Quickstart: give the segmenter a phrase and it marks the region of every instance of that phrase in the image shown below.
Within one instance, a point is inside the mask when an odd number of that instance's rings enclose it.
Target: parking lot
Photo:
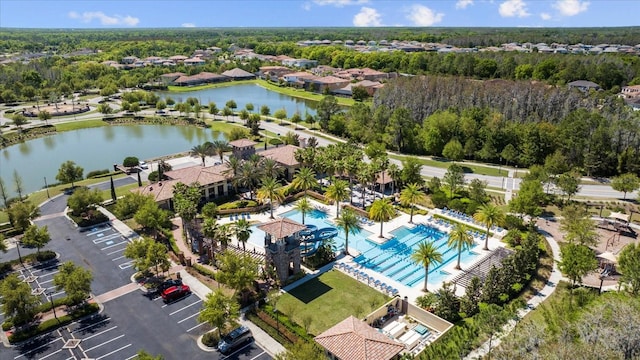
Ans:
[[[257,344],[251,343],[226,356],[216,352],[207,352],[197,346],[197,338],[211,329],[210,325],[197,321],[203,301],[194,293],[166,304],[159,295],[147,293],[141,290],[135,290],[108,298],[103,304],[104,309],[101,313],[63,327],[59,329],[9,349],[0,349],[0,359],[75,359],[133,359],[140,350],[169,359],[240,359],[264,360],[272,358]],[[64,292],[56,291],[53,285],[53,276],[58,273],[58,266],[65,261],[71,261],[92,271],[93,276],[92,293],[96,298],[131,285],[131,277],[135,271],[132,262],[123,255],[129,240],[109,224],[83,231],[76,228],[65,217],[47,217],[37,221],[39,226],[48,226],[52,240],[45,248],[60,253],[60,258],[42,265],[20,269],[18,275],[38,291],[42,302],[49,301],[49,294],[54,300],[65,296]]]

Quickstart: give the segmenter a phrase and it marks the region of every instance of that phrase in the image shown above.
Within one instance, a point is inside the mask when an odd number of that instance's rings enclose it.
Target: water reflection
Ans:
[[[54,149],[56,144],[53,136],[47,136],[42,140],[44,140],[44,144],[47,149],[50,150]]]

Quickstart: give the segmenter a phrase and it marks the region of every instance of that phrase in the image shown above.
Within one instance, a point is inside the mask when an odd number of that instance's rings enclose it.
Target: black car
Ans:
[[[180,279],[170,279],[161,283],[156,287],[155,292],[159,294],[161,294],[167,289],[174,286],[181,286],[182,284],[182,280]]]

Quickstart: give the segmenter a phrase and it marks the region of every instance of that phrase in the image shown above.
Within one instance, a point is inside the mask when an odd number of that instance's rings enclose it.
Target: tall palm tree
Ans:
[[[277,178],[281,175],[282,175],[284,169],[280,166],[278,162],[273,159],[269,158],[264,158],[262,161],[262,172],[264,176],[272,178]]]
[[[349,198],[349,194],[348,185],[347,181],[338,179],[340,180],[335,180],[332,184],[328,186],[324,196],[328,199],[336,202],[336,217],[339,217],[339,209],[340,211],[339,205],[341,201],[345,201]]]
[[[360,232],[361,228],[358,217],[354,211],[346,207],[342,212],[341,216],[336,220],[336,224],[341,228],[342,228],[345,234],[345,254],[349,255],[348,237],[350,233],[355,235]]]
[[[421,189],[421,185],[414,183],[407,185],[401,192],[400,197],[400,201],[403,206],[410,206],[410,219],[409,223],[411,224],[413,223],[414,205],[416,203],[424,201],[426,195]]]
[[[215,218],[206,218],[204,222],[202,227],[202,231],[206,241],[208,242],[210,253],[209,257],[213,260],[215,256],[215,251],[214,251],[217,246],[217,240],[216,238],[219,226]]]
[[[495,205],[491,204],[484,204],[477,210],[473,216],[474,219],[479,222],[485,224],[487,228],[484,249],[482,250],[489,250],[488,243],[490,232],[491,227],[495,224],[502,223],[505,218],[505,214],[500,208]]]
[[[457,259],[457,265],[454,269],[461,270],[460,263],[462,251],[470,248],[473,244],[473,237],[468,232],[468,228],[465,224],[457,223],[452,230],[449,235],[448,244],[451,247],[456,249],[458,254]]]
[[[304,226],[305,222],[305,214],[313,210],[313,208],[311,204],[308,199],[308,198],[305,197],[296,202],[295,209],[302,213],[302,223]]]
[[[369,211],[369,217],[372,219],[381,223],[380,233],[379,237],[382,238],[383,236],[383,223],[391,219],[395,214],[395,210],[392,204],[386,199],[378,199],[374,201]]]
[[[269,200],[270,210],[270,218],[273,219],[273,205],[274,201],[280,202],[284,199],[284,195],[281,190],[281,185],[276,178],[271,177],[267,177],[262,179],[262,187],[258,190],[257,195],[258,199],[262,202]]]
[[[344,160],[345,164],[345,170],[349,178],[349,186],[351,190],[353,189],[353,178],[356,177],[361,159],[362,158],[358,159],[354,154],[354,156],[350,156]],[[350,199],[350,203],[353,204],[353,190],[351,192]]]
[[[415,263],[424,267],[425,271],[425,277],[423,291],[428,291],[427,286],[428,282],[428,278],[429,266],[435,263],[439,263],[443,260],[442,255],[438,250],[434,243],[425,241],[418,244],[418,249],[411,254],[411,260]]]
[[[234,229],[236,238],[238,242],[242,243],[243,251],[246,251],[246,243],[250,237],[252,232],[251,226],[249,221],[245,219],[239,219],[235,224]]]
[[[308,190],[316,187],[317,185],[316,175],[312,168],[305,167],[301,167],[296,173],[292,182],[293,188],[299,190],[303,190],[306,196]]]
[[[244,161],[239,170],[239,174],[237,182],[241,186],[249,189],[250,194],[250,198],[253,199],[254,190],[259,181],[261,177],[261,173],[254,165],[254,164],[248,161]]]
[[[195,145],[190,151],[190,155],[194,157],[200,157],[202,161],[202,166],[205,166],[205,160],[207,155],[208,157],[209,153],[209,148],[207,144],[203,144]]]
[[[226,250],[231,238],[233,230],[232,229],[232,225],[231,223],[228,223],[221,225],[217,228],[216,235],[217,240],[220,242],[221,248],[223,252]]]
[[[223,157],[224,153],[231,150],[229,143],[225,140],[216,140],[211,143],[210,149],[210,153],[213,154],[218,155],[221,163],[223,161]]]
[[[402,171],[400,167],[396,164],[395,163],[391,163],[388,168],[388,172],[393,181],[392,182],[392,192],[394,195],[399,181],[401,177]]]

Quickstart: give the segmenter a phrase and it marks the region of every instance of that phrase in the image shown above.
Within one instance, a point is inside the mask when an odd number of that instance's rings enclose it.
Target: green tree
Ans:
[[[26,246],[35,247],[37,248],[37,253],[39,254],[41,248],[45,246],[51,239],[47,226],[41,227],[33,224],[27,227],[21,240],[21,243]]]
[[[328,200],[336,202],[336,217],[339,217],[340,213],[340,202],[349,199],[350,194],[349,189],[349,185],[347,181],[339,179],[335,179],[326,189],[325,196]]]
[[[504,159],[505,159],[507,167],[509,163],[513,163],[517,160],[518,156],[518,153],[515,147],[510,143],[505,146],[500,154],[500,156]]]
[[[216,274],[216,280],[228,286],[233,289],[242,296],[242,303],[245,304],[248,298],[249,292],[258,276],[259,263],[249,255],[245,253],[241,254],[237,254],[231,251],[227,250],[217,257],[218,272]]]
[[[164,360],[164,357],[161,355],[153,356],[145,351],[146,350],[140,350],[137,354],[136,360]]]
[[[40,302],[39,297],[32,294],[32,290],[29,284],[20,279],[17,274],[13,273],[7,276],[0,284],[0,301],[5,319],[12,318],[14,323],[25,323],[33,320],[38,311],[37,309]]]
[[[10,223],[17,231],[22,232],[30,226],[30,221],[38,217],[40,213],[39,208],[29,201],[18,201],[11,204],[8,210],[8,214]]]
[[[349,256],[349,251],[348,238],[350,233],[355,235],[360,232],[361,228],[359,220],[357,214],[351,209],[347,208],[342,211],[341,215],[337,218],[336,223],[338,227],[342,228],[345,234],[345,254]]]
[[[200,188],[200,184],[196,182],[189,186],[180,182],[174,185],[174,200],[173,198],[175,212],[179,215],[182,221],[184,234],[188,237],[190,227],[197,214],[198,206],[202,196]]]
[[[381,225],[379,237],[382,238],[383,236],[383,226],[384,222],[388,221],[395,216],[396,210],[387,198],[379,199],[374,201],[369,210],[369,217],[374,220],[380,222]]]
[[[280,120],[281,125],[283,120],[287,117],[287,113],[285,109],[283,108],[282,108],[275,111],[274,116],[276,119]]]
[[[486,225],[487,229],[485,237],[485,241],[484,250],[489,250],[488,245],[488,240],[490,236],[490,231],[492,226],[496,224],[500,224],[504,222],[505,218],[504,212],[497,206],[493,204],[484,204],[479,208],[473,216],[475,220],[485,225]]]
[[[237,109],[237,103],[233,100],[228,100],[225,105],[225,107],[229,108],[233,112],[235,112],[235,109]]]
[[[81,216],[82,214],[94,209],[96,205],[103,201],[102,196],[99,190],[97,189],[90,190],[86,187],[82,187],[75,190],[73,194],[68,197],[67,202],[67,206],[71,209],[74,216]]]
[[[208,108],[209,114],[213,115],[214,117],[219,113],[219,109],[218,109],[216,104],[214,102],[210,102],[208,105]]]
[[[63,163],[60,167],[56,176],[56,180],[60,181],[60,182],[65,184],[70,182],[73,189],[74,186],[74,182],[83,179],[83,171],[84,171],[82,167],[76,165],[76,163],[70,160]]]
[[[569,243],[561,247],[561,260],[558,264],[559,268],[570,280],[572,284],[571,295],[573,292],[573,288],[577,284],[582,284],[582,278],[592,271],[596,270],[598,266],[598,262],[593,251],[586,246],[578,244]]]
[[[202,308],[198,317],[198,322],[205,322],[216,328],[217,328],[219,336],[222,337],[222,330],[229,326],[235,326],[240,315],[239,304],[231,297],[224,294],[221,289],[217,289],[207,295]]]
[[[411,224],[414,222],[412,221],[414,212],[414,204],[424,202],[426,197],[419,184],[412,183],[407,185],[400,193],[400,201],[403,206],[410,206],[410,218],[409,223]]]
[[[627,284],[629,289],[634,296],[640,293],[640,244],[635,244],[631,243],[626,245],[619,254],[617,268],[622,274],[621,282]]]
[[[157,203],[155,201],[151,202],[146,202],[134,213],[134,220],[145,229],[153,230],[154,239],[157,239],[158,230],[169,226],[169,216],[167,212],[159,207]]]
[[[423,184],[423,179],[421,174],[422,164],[419,158],[409,156],[402,160],[401,165],[402,163],[401,183],[398,187],[402,187],[405,184],[415,183],[418,184]]]
[[[268,177],[263,179],[261,188],[257,191],[257,198],[262,202],[268,199],[270,207],[270,218],[273,219],[273,206],[274,202],[281,202],[284,198],[284,193],[282,192],[281,185],[276,178]]]
[[[523,214],[533,217],[541,216],[542,210],[541,206],[544,200],[544,192],[540,181],[534,180],[525,180],[520,184],[520,188],[515,198],[509,203],[509,207],[512,212]]]
[[[462,252],[469,249],[473,244],[474,241],[472,236],[468,233],[468,229],[466,225],[459,223],[457,223],[449,234],[449,238],[447,243],[450,248],[455,248],[458,254],[457,257],[457,263],[455,269],[459,270],[461,269],[460,264]]]
[[[190,155],[194,157],[200,157],[202,162],[202,166],[204,167],[205,165],[205,161],[207,156],[211,155],[211,143],[206,143],[202,144],[194,145],[190,151]]]
[[[322,349],[317,345],[313,342],[309,342],[301,340],[299,340],[296,342],[284,352],[279,353],[275,356],[274,360],[327,360],[327,357]]]
[[[89,297],[91,290],[91,284],[93,277],[90,271],[74,264],[72,261],[67,261],[59,267],[59,272],[53,276],[53,283],[57,290],[64,290],[70,303],[76,305],[82,303]]]
[[[567,201],[570,201],[571,196],[577,193],[580,189],[580,178],[581,178],[579,173],[575,171],[572,171],[561,174],[556,180],[556,184],[561,191],[567,195]]]
[[[463,159],[464,155],[464,150],[462,144],[456,139],[451,139],[444,147],[442,153],[444,157],[453,161],[459,161]]]
[[[267,117],[269,117],[271,112],[269,107],[266,105],[262,105],[260,109],[260,114],[266,118]]]
[[[577,243],[581,245],[592,246],[598,245],[599,236],[596,230],[596,223],[591,218],[589,214],[583,207],[576,205],[565,206],[562,213],[563,217],[560,222],[560,229],[565,232],[564,240],[570,243]]]
[[[23,125],[27,124],[28,122],[27,118],[21,113],[17,113],[13,115],[12,119],[13,124],[17,127],[20,132],[21,130]]]
[[[330,96],[324,96],[322,100],[318,104],[316,109],[319,120],[320,127],[324,130],[327,130],[332,116],[340,112],[340,108],[336,99],[334,96],[328,95]]]
[[[469,194],[469,198],[475,201],[480,204],[486,203],[488,198],[486,190],[487,185],[489,184],[485,181],[478,179],[472,179],[469,184],[468,187]]]
[[[450,199],[454,198],[457,190],[460,186],[464,185],[465,180],[464,179],[464,172],[461,166],[455,164],[451,164],[448,168],[443,178],[443,182],[447,187],[450,192]]]
[[[220,162],[224,161],[223,160],[224,153],[229,151],[232,149],[231,148],[228,142],[224,140],[214,140],[209,147],[209,152],[212,154],[218,155]]]
[[[506,310],[495,304],[479,304],[479,313],[477,317],[477,324],[479,324],[480,330],[489,337],[488,350],[488,359],[490,359],[493,340],[496,334],[502,330],[501,327],[504,323],[508,321],[511,316]]]
[[[201,214],[206,218],[216,218],[217,214],[218,214],[219,210],[218,206],[213,202],[208,202],[203,206],[201,210]]]
[[[295,190],[303,190],[307,197],[307,190],[317,187],[316,173],[310,168],[306,167],[302,167],[297,171],[291,184]]]
[[[46,123],[47,123],[50,118],[51,120],[52,115],[48,111],[44,110],[38,113],[38,118]]]
[[[411,255],[411,260],[415,263],[419,265],[424,267],[425,271],[425,278],[424,282],[423,291],[428,291],[428,280],[429,266],[432,264],[439,263],[443,260],[442,255],[438,250],[434,243],[424,241],[418,244],[418,248]]]
[[[234,223],[234,230],[236,238],[238,242],[242,243],[243,251],[246,251],[246,243],[249,239],[251,235],[252,231],[251,225],[249,221],[245,219],[241,219]]]
[[[305,222],[305,214],[313,210],[313,208],[308,198],[304,197],[296,202],[294,208],[302,214],[302,223],[304,226]]]
[[[632,192],[640,188],[640,178],[636,175],[632,173],[628,173],[612,178],[611,186],[614,190],[623,192],[624,194],[623,199],[626,199],[627,193]]]
[[[130,167],[128,168],[139,166],[139,162],[140,163],[138,158],[133,156],[127,156],[123,161],[123,166],[126,167]]]

